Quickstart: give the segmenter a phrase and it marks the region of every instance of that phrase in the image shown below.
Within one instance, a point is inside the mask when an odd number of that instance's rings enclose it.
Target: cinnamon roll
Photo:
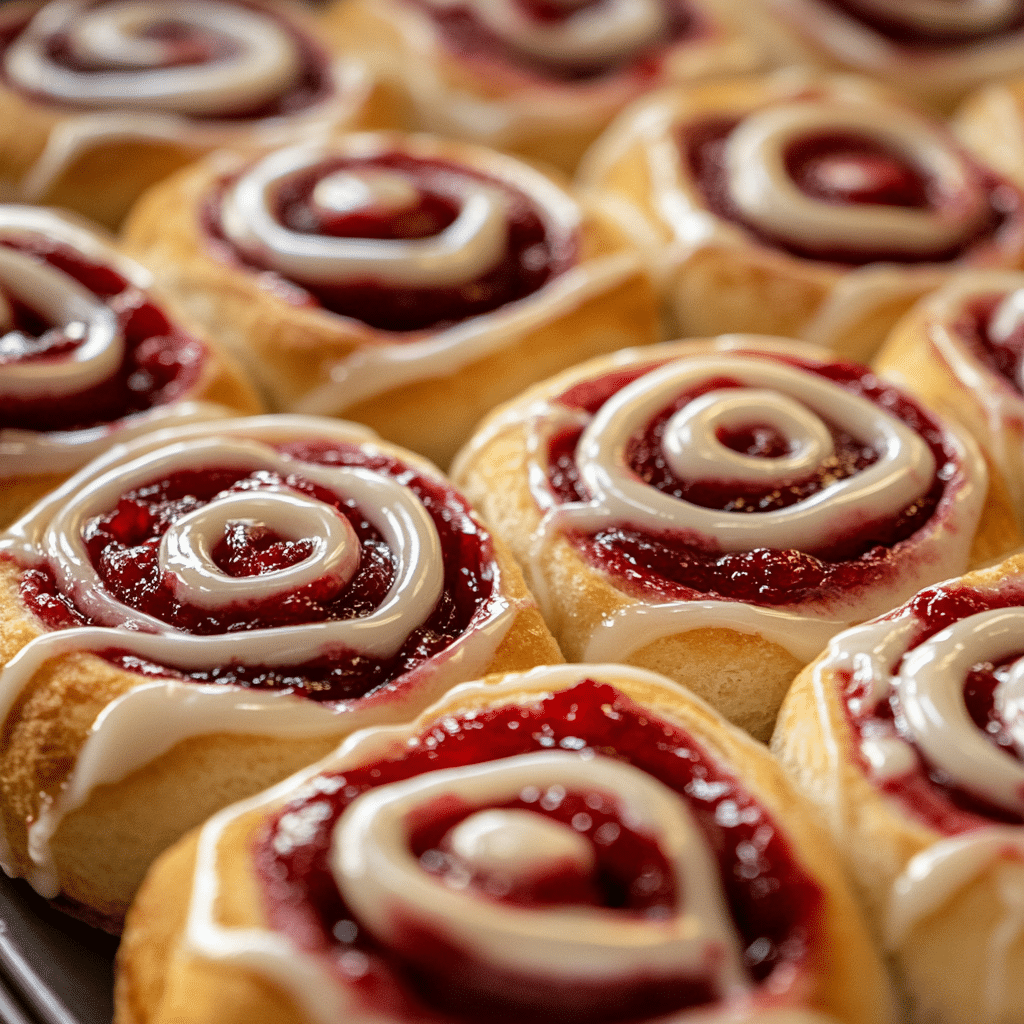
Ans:
[[[226,415],[230,411],[261,412],[252,386],[237,367],[212,342],[175,320],[150,293],[151,277],[141,266],[125,258],[106,235],[53,209],[0,204],[0,528],[89,460],[111,445],[158,426]]]
[[[158,862],[131,913],[120,952],[116,1024],[172,1020],[187,1024],[246,1019],[328,1024],[341,1020],[487,1020],[607,1022],[659,1019],[770,1024],[887,1023],[895,1020],[886,980],[824,837],[768,753],[663,677],[612,664],[538,669],[460,687],[407,726],[361,731],[329,758],[262,796],[224,811]]]
[[[1019,272],[978,271],[958,275],[942,288],[921,300],[898,324],[872,363],[876,369],[929,407],[962,424],[977,440],[993,472],[993,484],[1006,494],[1005,508],[1012,516],[1011,536],[1024,528],[1024,298],[1024,274]]]
[[[374,108],[376,93],[365,66],[354,58],[329,53],[319,41],[318,17],[282,0],[212,0],[197,5],[173,0],[51,0],[7,3],[0,10],[0,181],[12,199],[69,207],[113,228],[147,185],[212,149],[226,145],[269,147],[343,123],[367,123],[385,115]]]
[[[969,0],[951,3],[947,0],[911,0],[892,4],[882,0],[764,0],[764,5],[792,35],[793,57],[862,73],[877,78],[939,111],[948,111],[970,91],[990,81],[1024,75],[1024,5],[1018,0]]]
[[[828,823],[866,902],[871,920],[909,995],[912,1022],[982,1021],[992,1024],[1019,1020],[1024,998],[1024,938],[1021,933],[1021,894],[1024,890],[1024,772],[1020,750],[1021,621],[1024,616],[1024,560],[1018,555],[1003,564],[925,589],[896,611],[835,637],[827,651],[799,677],[782,710],[773,746]]]
[[[517,556],[568,661],[616,660],[663,672],[709,701],[731,721],[766,740],[779,705],[793,677],[845,626],[883,612],[927,584],[961,572],[972,560],[972,547],[989,529],[984,511],[987,473],[977,447],[862,366],[828,361],[820,350],[775,339],[740,336],[678,343],[599,358],[543,383],[487,418],[453,467],[453,477]]]
[[[1016,186],[964,153],[945,126],[909,108],[863,79],[820,77],[796,72],[660,93],[632,108],[594,146],[580,175],[587,188],[610,194],[636,219],[646,219],[655,235],[650,258],[663,274],[664,290],[680,336],[703,336],[732,331],[759,331],[814,341],[855,359],[866,359],[912,302],[962,268],[1018,267],[1024,254],[1024,195]]]
[[[0,537],[0,705],[4,722],[0,753],[1,864],[8,874],[26,877],[40,893],[115,928],[149,862],[166,845],[229,801],[252,794],[321,756],[357,727],[409,717],[453,685],[486,672],[562,661],[519,572],[446,480],[427,462],[378,440],[367,428],[331,420],[271,416],[196,425],[148,435],[93,462]]]
[[[244,360],[278,411],[339,415],[368,424],[388,439],[420,452],[444,467],[484,413],[536,380],[597,353],[660,338],[656,300],[639,252],[615,220],[597,204],[584,207],[547,175],[496,151],[418,135],[356,132],[322,145],[286,147],[256,161],[219,154],[152,190],[137,207],[124,230],[127,248],[157,268],[164,295],[218,335]]]
[[[752,10],[740,18],[732,4],[718,0],[580,0],[525,4],[512,0],[343,0],[334,4],[328,17],[338,37],[373,63],[376,75],[404,99],[410,125],[442,135],[470,140],[572,171],[585,149],[623,107],[656,86],[756,70],[768,58]]]

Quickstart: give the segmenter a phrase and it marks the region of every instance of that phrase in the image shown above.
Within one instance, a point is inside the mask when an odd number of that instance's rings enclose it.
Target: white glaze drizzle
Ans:
[[[218,896],[221,882],[218,873],[218,846],[225,831],[242,817],[257,811],[269,813],[302,793],[333,792],[341,781],[318,777],[321,772],[342,770],[398,754],[415,735],[410,726],[390,726],[363,730],[344,741],[334,754],[262,794],[234,805],[212,817],[199,833],[196,866],[183,940],[184,950],[207,960],[251,971],[279,985],[314,1024],[335,1024],[339,1019],[355,1024],[387,1024],[390,1018],[358,998],[322,960],[298,948],[282,934],[259,928],[231,928],[217,918]],[[466,683],[454,688],[444,699],[444,704],[479,702],[495,707],[522,699],[523,690],[555,692],[585,679],[624,679],[678,688],[663,677],[623,665],[546,666],[510,676],[498,684]],[[749,1018],[751,1008],[744,998],[734,998],[717,1007],[686,1012],[698,1024],[736,1024]],[[827,1024],[819,1015],[793,1007],[757,1009],[764,1013],[765,1024]]]
[[[361,502],[380,497],[390,505],[384,510],[362,507],[369,518],[383,524],[385,537],[401,527],[396,583],[383,603],[393,608],[390,623],[378,612],[350,623],[322,623],[215,636],[186,635],[124,608],[97,591],[89,568],[59,567],[97,610],[123,627],[90,627],[45,633],[30,641],[0,672],[0,721],[6,717],[22,690],[49,659],[73,653],[123,650],[142,659],[188,671],[227,663],[280,665],[303,663],[326,647],[351,646],[367,652],[393,650],[417,623],[401,622],[401,612],[409,607],[401,580],[414,589],[413,617],[422,613],[422,598],[433,591],[442,570],[415,563],[420,552],[428,555],[435,542],[423,539],[401,520],[420,518],[385,480],[367,482],[365,470],[344,471],[280,458],[270,445],[305,439],[361,444],[375,450],[396,451],[359,425],[294,416],[270,416],[193,425],[144,435],[130,445],[114,448],[52,493],[0,537],[0,550],[29,565],[41,562],[45,552],[65,552],[73,563],[83,556],[77,541],[56,535],[55,518],[73,524],[82,520],[71,507],[84,490],[96,501],[104,485],[121,494],[132,473],[146,479],[146,452],[165,454],[168,446],[193,469],[199,464],[188,455],[198,447],[211,464],[223,467],[234,458],[270,458],[277,468],[308,478],[322,470],[327,489],[355,489]],[[415,710],[457,681],[483,673],[508,630],[519,607],[501,593],[497,593],[479,613],[468,632],[453,642],[427,679],[419,671],[416,694],[393,687],[394,695],[346,702],[343,716],[335,709],[284,693],[260,693],[233,686],[200,684],[172,679],[144,680],[108,705],[97,719],[58,798],[43,808],[30,830],[30,851],[35,867],[30,883],[51,898],[59,887],[49,851],[49,840],[66,814],[83,804],[97,785],[120,780],[187,737],[219,732],[280,736],[344,735],[352,729],[380,721],[393,705]],[[437,473],[426,461],[402,451],[403,460],[428,477]],[[224,440],[224,461],[216,459],[218,436]],[[351,626],[344,637],[333,628]],[[0,862],[10,867],[5,851]]]
[[[945,135],[922,118],[894,106],[885,108],[873,104],[805,101],[777,104],[747,115],[725,140],[724,157],[727,187],[741,214],[756,226],[788,240],[806,245],[869,252],[892,251],[928,254],[950,248],[964,241],[989,215],[989,204],[970,165],[951,145]],[[806,195],[793,181],[785,166],[785,152],[795,141],[818,134],[846,131],[879,143],[903,157],[929,181],[931,208],[921,209],[870,203],[835,204]]]
[[[221,227],[228,238],[246,254],[279,273],[299,281],[318,284],[373,280],[406,287],[441,287],[469,282],[493,267],[506,254],[510,198],[503,188],[470,177],[432,176],[431,188],[444,189],[460,209],[454,222],[433,237],[395,240],[339,237],[293,231],[279,222],[274,211],[274,195],[289,178],[330,159],[337,152],[323,145],[282,149],[262,159],[240,176],[226,194],[221,209]],[[374,200],[373,182],[382,172],[373,168],[368,179],[359,167],[344,170],[345,179],[361,181],[370,206]],[[391,172],[392,185],[396,179],[410,180],[397,172]],[[320,195],[330,195],[332,185],[328,181]]]
[[[398,939],[394,928],[408,919],[448,937],[498,969],[570,982],[615,981],[641,973],[663,978],[704,972],[711,963],[714,986],[720,998],[743,991],[750,983],[743,968],[739,944],[725,906],[715,862],[683,798],[641,770],[611,758],[582,756],[565,751],[543,751],[470,766],[436,771],[368,791],[348,806],[335,827],[330,860],[338,888],[358,921],[388,947]],[[667,920],[652,921],[598,908],[570,907],[535,910],[507,906],[449,886],[423,869],[409,849],[409,820],[416,810],[443,796],[453,796],[479,809],[512,798],[531,785],[542,789],[595,790],[618,797],[629,825],[653,837],[672,867],[681,904]]]
[[[806,550],[828,545],[845,523],[858,525],[894,514],[927,491],[934,479],[935,461],[922,438],[880,407],[818,375],[770,359],[719,354],[677,360],[647,374],[616,393],[600,409],[578,441],[576,456],[581,478],[593,497],[588,502],[561,506],[550,513],[562,529],[594,530],[623,523],[653,532],[675,531],[709,540],[721,551],[741,551],[761,547]],[[783,429],[796,402],[823,420],[828,419],[880,453],[877,461],[858,474],[826,484],[808,498],[781,509],[759,513],[707,509],[664,494],[642,483],[625,465],[625,449],[630,438],[683,391],[716,376],[737,380],[750,402],[740,413],[750,425],[764,423]],[[709,469],[696,480],[767,479],[776,460],[734,453],[715,437],[713,427],[719,402],[726,402],[730,421],[737,422],[735,388],[712,392],[682,415],[697,420],[694,430],[677,414],[664,442],[669,454],[695,449],[694,462]],[[831,453],[831,443],[826,451],[804,445],[791,466],[784,462],[773,479],[777,487],[811,476]],[[721,468],[711,476],[716,461]]]
[[[468,8],[479,22],[507,44],[529,55],[568,66],[615,60],[627,57],[643,46],[657,41],[666,26],[666,14],[663,0],[593,0],[581,5],[570,0],[560,0],[567,13],[563,19],[546,20],[533,17],[514,0],[435,0],[436,6],[462,6]]]
[[[63,102],[204,116],[260,105],[282,93],[298,76],[301,61],[296,43],[274,18],[257,10],[224,2],[190,3],[119,0],[94,7],[84,0],[60,0],[46,4],[7,50],[4,69],[17,86]],[[171,52],[165,44],[146,38],[147,28],[169,21],[227,44],[225,54],[200,65],[164,66]],[[73,52],[98,68],[81,72],[51,61],[46,42],[58,33],[67,33]]]

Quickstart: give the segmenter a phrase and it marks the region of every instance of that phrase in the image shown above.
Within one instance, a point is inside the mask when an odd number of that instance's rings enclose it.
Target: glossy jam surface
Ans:
[[[892,5],[891,13],[887,14],[870,8],[866,9],[856,0],[821,0],[824,4],[833,7],[899,45],[914,49],[947,48],[953,49],[971,43],[994,40],[1024,27],[1024,6],[1001,27],[978,31],[974,30],[936,27],[926,28],[900,19],[898,5]]]
[[[673,534],[653,535],[621,526],[570,538],[586,559],[615,578],[635,595],[674,600],[705,596],[780,606],[841,593],[879,578],[886,572],[891,548],[911,536],[929,521],[942,497],[951,457],[938,424],[923,410],[861,367],[846,363],[814,364],[793,362],[879,404],[916,431],[926,440],[940,468],[928,493],[889,521],[864,523],[840,536],[826,549],[814,552],[757,548],[748,552],[724,553]],[[708,508],[757,513],[786,507],[813,494],[828,480],[855,474],[876,460],[879,454],[837,428],[830,429],[836,446],[835,459],[821,466],[815,475],[781,488],[758,490],[727,480],[678,480],[662,455],[661,437],[673,413],[699,394],[736,385],[727,380],[711,379],[700,388],[684,392],[633,437],[628,448],[628,466],[645,483],[662,492]],[[576,468],[575,451],[580,431],[566,431],[554,438],[549,449],[549,483],[560,502],[586,501],[588,496]],[[611,374],[572,388],[557,399],[563,405],[593,413],[616,391],[655,367],[651,365],[626,374]],[[770,433],[731,438],[730,446],[770,458],[780,454]]]
[[[786,170],[796,186],[811,198],[842,205],[867,203],[927,209],[938,199],[922,172],[897,154],[886,150],[875,141],[848,133],[813,135],[790,145],[785,155]],[[741,226],[766,245],[802,258],[848,265],[861,265],[875,261],[898,262],[947,262],[964,256],[972,247],[995,234],[1004,220],[1018,209],[1015,193],[997,187],[994,179],[988,177],[990,215],[982,225],[952,247],[922,255],[895,249],[868,253],[824,245],[807,246],[770,233],[745,219],[732,202],[723,156],[726,139],[738,122],[730,119],[715,119],[689,125],[681,134],[680,143],[685,160],[704,200],[712,213]]]
[[[289,302],[315,303],[336,314],[356,319],[380,330],[403,332],[439,329],[527,297],[571,266],[577,255],[577,239],[552,237],[540,211],[526,194],[505,183],[466,167],[395,152],[372,158],[339,158],[296,175],[278,193],[272,215],[290,231],[328,237],[393,240],[426,238],[435,235],[453,222],[458,212],[452,198],[452,179],[486,184],[505,193],[511,199],[508,220],[509,237],[505,253],[498,263],[475,279],[453,287],[401,287],[373,277],[337,285],[292,281],[282,282]],[[420,194],[416,206],[393,215],[363,211],[353,214],[325,215],[310,201],[315,182],[329,174],[346,169],[357,173],[362,169],[390,171],[407,177]],[[225,239],[218,226],[219,193],[210,199],[205,218],[206,228],[226,257],[258,270],[265,269],[248,259]]]
[[[430,1019],[591,1022],[641,1020],[708,1001],[709,979],[686,977],[656,981],[644,977],[589,987],[502,975],[443,934],[420,934],[419,950],[426,959],[413,965],[366,934],[340,896],[327,859],[333,826],[347,805],[366,790],[431,770],[457,767],[547,749],[588,750],[632,763],[685,797],[715,856],[749,973],[759,984],[801,969],[820,923],[821,891],[799,868],[771,819],[734,778],[713,763],[683,729],[655,719],[608,685],[587,681],[526,706],[515,705],[448,719],[411,744],[400,758],[373,763],[326,779],[316,795],[283,808],[257,840],[254,856],[271,924],[305,948],[327,957],[367,1006],[387,1005],[392,1014],[409,1020]],[[547,906],[581,904],[608,907],[630,919],[674,903],[677,896],[663,885],[665,863],[656,843],[630,830],[611,800],[600,793],[570,792],[528,801],[532,810],[570,821],[599,848],[608,884],[586,893],[570,885],[537,901]],[[413,847],[426,855],[426,871],[438,859],[428,854],[442,830],[477,808],[452,806],[445,800],[413,832]],[[300,838],[282,832],[282,819],[296,821],[306,808],[309,827]],[[481,900],[508,900],[509,895],[479,893]]]
[[[981,297],[969,304],[952,328],[958,337],[966,344],[977,360],[1004,379],[1017,393],[1022,394],[1022,382],[1021,367],[1024,356],[1024,325],[1012,331],[1004,338],[997,339],[989,332],[989,325],[1003,295],[995,295],[987,297]]]
[[[915,816],[931,827],[946,834],[960,833],[979,827],[979,818],[1015,824],[1024,823],[1022,817],[987,803],[956,785],[940,770],[924,762],[912,772],[881,782],[881,788],[912,809]],[[976,613],[1024,605],[1024,586],[1004,585],[999,590],[983,590],[964,586],[927,588],[907,604],[919,625],[908,652],[944,629]],[[976,664],[968,674],[964,686],[965,703],[972,721],[980,733],[1009,756],[1017,757],[1010,738],[994,707],[993,696],[1003,665],[987,662]],[[847,674],[843,692],[850,724],[861,738],[871,733],[873,721],[893,722],[899,734],[910,741],[900,700],[895,693],[868,713],[855,712],[866,692],[866,685]],[[900,671],[898,664],[892,667],[894,673]]]
[[[74,395],[61,395],[59,400],[0,397],[0,428],[16,428],[40,431],[75,430],[110,422],[179,399],[196,384],[208,352],[200,342],[174,326],[149,297],[107,266],[93,262],[71,248],[42,236],[26,235],[15,242],[6,239],[1,244],[32,255],[69,275],[107,303],[115,313],[126,342],[125,356],[114,377]],[[0,374],[5,364],[25,360],[43,361],[65,359],[77,343],[60,330],[51,329],[37,312],[11,296],[14,329],[0,339]]]
[[[285,19],[268,8],[238,0],[237,7],[255,11],[274,19],[285,33],[293,39],[300,55],[301,70],[297,79],[288,90],[256,106],[248,105],[216,112],[213,118],[240,121],[294,115],[329,98],[335,90],[327,54],[312,40]],[[221,56],[225,43],[215,35],[197,34],[171,18],[167,23],[152,28],[151,39],[173,43],[174,60],[166,66],[185,67],[202,64]],[[84,65],[71,50],[66,33],[57,32],[48,39],[48,57],[57,64],[73,71],[86,73],[94,69]],[[0,79],[10,88],[12,84],[3,69],[3,54],[28,25],[28,17],[0,27]],[[48,97],[44,94],[33,97],[39,102],[48,103]]]
[[[153,616],[177,630],[201,636],[350,619],[369,614],[380,604],[395,577],[393,563],[380,535],[358,510],[324,489],[301,478],[301,465],[285,481],[266,471],[179,472],[124,494],[115,508],[94,518],[86,528],[88,553],[106,588],[123,604]],[[350,522],[360,543],[361,557],[357,574],[340,593],[323,593],[319,581],[258,605],[236,605],[207,609],[181,603],[160,570],[158,556],[161,537],[171,523],[227,491],[255,492],[281,484],[335,506]],[[412,631],[396,655],[385,660],[343,651],[323,651],[306,664],[274,669],[230,664],[182,673],[197,681],[226,682],[255,687],[286,688],[326,702],[367,694],[441,651],[462,635],[493,593],[496,582],[490,537],[473,521],[465,502],[449,488],[419,475],[388,455],[367,456],[354,446],[291,445],[281,449],[303,461],[320,465],[365,466],[380,474],[401,479],[426,507],[440,535],[445,569],[444,589],[433,611],[422,625]],[[304,557],[304,541],[287,541],[271,532],[230,524],[224,538],[213,549],[214,558],[230,576],[253,576],[292,564]],[[74,596],[59,591],[52,573],[44,566],[24,571],[20,592],[29,609],[51,630],[93,624],[75,605]],[[167,667],[147,664],[144,660],[112,650],[109,658],[143,674],[167,675]]]
[[[641,79],[652,79],[658,74],[667,48],[688,40],[696,41],[708,31],[686,0],[664,0],[665,24],[660,36],[639,48],[609,61],[560,63],[526,52],[499,36],[479,20],[468,5],[407,0],[428,13],[437,24],[446,46],[463,60],[482,63],[497,61],[533,78],[569,84],[584,84],[620,74],[632,74]],[[571,3],[551,2],[547,0],[506,0],[521,7],[527,15],[538,22],[550,23],[564,21],[585,7],[598,6],[601,0],[584,0]]]

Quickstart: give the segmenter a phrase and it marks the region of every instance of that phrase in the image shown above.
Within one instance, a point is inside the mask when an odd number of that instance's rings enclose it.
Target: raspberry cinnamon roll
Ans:
[[[794,675],[842,628],[893,607],[925,584],[959,573],[969,564],[985,496],[987,473],[974,443],[946,428],[914,402],[858,365],[823,361],[820,351],[780,340],[743,336],[660,346],[597,359],[539,385],[488,418],[453,466],[454,478],[516,554],[568,661],[616,660],[660,671],[682,683],[760,739],[769,737],[779,704]]]
[[[158,268],[163,293],[209,327],[245,361],[277,410],[344,416],[367,424],[389,439],[420,452],[444,467],[484,412],[538,379],[599,352],[659,340],[656,302],[639,253],[601,206],[582,206],[553,180],[520,161],[491,150],[418,135],[352,133],[327,144],[285,148],[254,162],[220,154],[152,190],[135,210],[124,232],[128,248]]]
[[[130,916],[120,953],[117,1024],[263,1019],[320,1024],[349,1019],[401,1020],[638,1021],[651,1019],[808,1024],[894,1020],[885,978],[823,836],[768,753],[663,677],[619,666],[593,665],[541,669],[460,687],[407,726],[362,731],[325,761],[262,796],[223,812],[158,862]]]
[[[0,809],[4,831],[1,866],[78,911],[115,927],[151,859],[175,838],[232,799],[251,794],[321,756],[356,727],[408,717],[458,682],[491,671],[562,661],[517,570],[444,478],[424,460],[382,442],[360,425],[301,417],[258,417],[157,432],[99,458],[20,520],[0,541],[0,611],[3,615],[0,705],[5,722],[0,750]]]
[[[329,53],[316,38],[324,33],[317,17],[281,0],[212,0],[198,4],[167,0],[54,0],[6,3],[0,11],[0,183],[19,201],[44,202],[76,210],[115,227],[136,197],[153,182],[211,149],[230,144],[268,147],[362,117],[375,118],[373,86],[361,62]]]
[[[1002,564],[922,591],[899,609],[836,637],[822,657],[799,677],[782,710],[773,746],[819,809],[846,855],[848,868],[864,895],[872,921],[910,996],[910,1021],[949,1022],[969,1020],[997,1024],[1019,1020],[1024,998],[1024,937],[1021,932],[1021,894],[1024,890],[1024,766],[1021,762],[1019,693],[1024,642],[1024,560],[1017,556]]]
[[[1018,536],[1024,522],[1024,277],[1020,272],[978,271],[958,275],[942,288],[921,300],[899,323],[873,361],[873,367],[931,408],[960,423],[975,437],[994,473],[993,485],[1005,493],[1010,536]]]
[[[613,195],[656,233],[650,256],[663,275],[665,293],[680,336],[702,336],[731,331],[759,331],[811,340],[856,359],[865,359],[914,300],[962,268],[1019,266],[1024,252],[1024,193],[964,152],[943,125],[903,105],[864,80],[815,77],[790,73],[661,93],[635,106],[595,144],[581,177],[586,187]]]
[[[588,145],[625,105],[659,85],[751,71],[764,64],[766,55],[750,10],[740,19],[732,5],[716,0],[584,0],[526,3],[516,0],[354,0],[335,3],[329,17],[340,39],[375,63],[376,74],[404,97],[409,119],[415,127],[513,152],[571,171]]]
[[[883,0],[765,0],[764,4],[792,34],[797,50],[794,56],[870,75],[937,109],[949,110],[971,90],[993,80],[1024,74],[1024,7],[1019,0],[970,0],[952,3],[947,0],[912,0],[894,3]]]
[[[158,426],[226,415],[229,411],[260,412],[258,400],[240,370],[208,341],[171,318],[149,292],[151,278],[147,270],[124,257],[108,238],[84,223],[47,208],[0,204],[0,528],[10,523],[18,514],[105,448]]]

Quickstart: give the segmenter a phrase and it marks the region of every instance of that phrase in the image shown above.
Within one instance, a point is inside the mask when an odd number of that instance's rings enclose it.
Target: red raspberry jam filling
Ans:
[[[241,0],[235,0],[235,5],[242,11],[251,10],[274,20],[296,45],[301,67],[299,74],[288,90],[259,104],[226,109],[195,119],[251,120],[299,114],[308,108],[327,101],[335,91],[328,54],[313,40],[271,9]],[[170,17],[166,22],[153,26],[147,37],[156,41],[173,42],[174,55],[164,66],[179,67],[201,64],[231,56],[233,48],[229,41],[214,33],[202,33]],[[71,50],[67,32],[56,32],[46,40],[47,58],[71,71],[102,74],[107,68],[97,68],[85,63]],[[4,72],[4,53],[27,26],[30,18],[26,17],[0,27],[0,78],[7,87],[21,91]],[[49,98],[45,93],[31,94],[36,102],[47,103]]]
[[[638,49],[609,60],[597,62],[562,62],[544,58],[516,47],[514,43],[502,38],[477,19],[471,7],[453,4],[408,0],[425,11],[434,21],[447,48],[463,60],[487,65],[496,61],[522,74],[546,81],[583,84],[620,74],[631,74],[642,80],[652,80],[660,71],[666,49],[686,40],[696,42],[709,31],[685,0],[663,0],[665,23],[662,33]],[[601,6],[602,0],[577,0],[573,3],[544,0],[505,0],[519,6],[527,16],[540,23],[564,22],[584,8]]]
[[[926,28],[899,18],[899,5],[893,4],[889,11],[880,11],[872,7],[866,8],[855,0],[818,0],[831,6],[890,40],[894,44],[910,48],[957,48],[966,44],[997,40],[1002,36],[1018,30],[1024,26],[1024,7],[1020,7],[1004,24],[992,28],[977,30],[936,26]]]
[[[980,818],[1015,824],[1024,824],[1024,818],[1007,810],[990,804],[953,783],[942,771],[926,763],[922,755],[918,766],[908,774],[876,782],[880,789],[898,799],[919,819],[935,830],[952,835],[978,828]],[[952,587],[938,586],[921,591],[907,604],[920,626],[907,654],[940,631],[972,615],[991,610],[1024,605],[1024,584],[1003,584],[998,590],[984,590],[963,586]],[[972,720],[983,736],[1010,756],[1019,758],[994,706],[994,692],[1004,665],[1011,663],[1017,655],[998,663],[979,663],[968,673],[964,686],[965,703]],[[898,695],[894,692],[888,700],[872,708],[866,681],[857,681],[845,670],[843,694],[847,717],[856,735],[862,740],[876,730],[878,721],[894,723],[897,731],[907,742],[911,742]],[[853,749],[864,771],[868,773],[868,765],[860,754],[858,742]],[[901,669],[898,662],[891,670],[895,675]]]
[[[201,343],[174,326],[148,297],[108,266],[98,264],[68,246],[41,236],[27,235],[14,241],[6,238],[0,244],[30,254],[69,275],[108,304],[115,313],[126,342],[125,357],[112,378],[76,394],[27,399],[0,396],[0,427],[41,431],[76,430],[111,422],[177,400],[196,385],[208,352]],[[13,329],[0,340],[0,367],[23,360],[56,360],[68,356],[79,342],[48,326],[39,313],[12,296],[7,296],[13,312]]]
[[[967,346],[977,360],[1004,379],[1018,394],[1022,394],[1022,382],[1021,369],[1024,356],[1024,323],[1004,338],[998,340],[990,334],[989,327],[998,306],[1004,297],[1001,293],[979,298],[970,303],[952,329]]]
[[[978,178],[988,194],[991,213],[986,222],[950,247],[925,254],[886,249],[868,253],[835,246],[807,246],[767,231],[746,219],[733,204],[724,163],[724,143],[739,121],[721,118],[688,125],[681,133],[680,147],[697,187],[709,209],[719,217],[738,224],[764,244],[802,258],[857,266],[878,261],[903,263],[951,261],[965,256],[973,246],[996,234],[1004,220],[1019,209],[1019,198],[1013,190],[1002,188],[991,174],[981,173]],[[813,199],[836,204],[879,204],[927,209],[939,198],[919,168],[871,139],[845,132],[809,136],[790,145],[785,155],[785,167],[796,186]]]
[[[380,605],[394,578],[394,567],[382,538],[355,507],[302,477],[300,468],[285,480],[265,471],[178,472],[124,494],[115,508],[91,521],[85,530],[89,555],[106,588],[124,605],[152,616],[185,633],[210,636],[228,632],[350,619],[368,614]],[[180,602],[159,569],[158,554],[161,537],[172,523],[226,491],[257,491],[282,484],[332,505],[350,521],[361,546],[360,565],[352,581],[338,593],[313,583],[259,605],[201,608]],[[281,449],[304,461],[323,465],[362,466],[404,482],[425,506],[439,533],[445,570],[444,590],[433,611],[392,658],[376,658],[341,650],[320,651],[305,664],[284,668],[230,665],[178,672],[173,666],[154,665],[124,651],[106,651],[108,659],[143,674],[166,676],[170,672],[202,682],[224,682],[259,688],[286,688],[321,701],[337,701],[365,695],[443,651],[471,627],[494,593],[496,574],[490,537],[475,523],[464,500],[441,483],[419,476],[399,461],[384,455],[367,456],[354,446],[281,445]],[[292,564],[303,557],[304,541],[285,541],[271,532],[231,528],[214,550],[214,558],[231,576],[255,575]],[[60,592],[52,572],[44,565],[22,572],[21,595],[27,606],[50,630],[95,624],[75,604],[74,595]]]
[[[529,296],[570,267],[577,257],[578,239],[553,237],[535,204],[517,188],[467,167],[393,152],[372,158],[337,158],[293,177],[279,190],[273,215],[291,231],[336,237],[373,238],[390,240],[423,238],[437,234],[454,221],[458,211],[451,197],[451,180],[482,181],[510,196],[508,247],[502,260],[475,279],[452,287],[395,287],[380,279],[369,279],[333,286],[288,280],[289,301],[321,304],[326,310],[361,321],[380,330],[403,332],[442,328]],[[313,190],[319,179],[341,170],[365,168],[396,171],[410,178],[421,195],[417,206],[389,216],[378,213],[324,216],[310,203]],[[221,191],[208,204],[205,219],[206,229],[224,249],[226,257],[266,272],[225,238],[218,226]]]
[[[677,534],[651,535],[622,524],[593,534],[567,535],[588,563],[616,578],[618,584],[635,596],[667,600],[713,597],[776,606],[824,599],[878,579],[886,570],[891,548],[928,524],[944,494],[956,457],[946,446],[941,428],[923,409],[865,369],[850,363],[812,364],[793,359],[785,361],[822,376],[878,404],[920,434],[932,451],[938,470],[929,492],[888,521],[864,523],[823,550],[812,552],[758,548],[742,553],[722,553],[711,540],[699,545]],[[720,377],[683,392],[632,438],[627,448],[628,467],[646,484],[679,499],[708,508],[755,513],[786,507],[815,494],[826,482],[856,474],[877,460],[879,453],[831,425],[836,457],[806,479],[760,490],[729,480],[681,480],[673,474],[662,453],[661,440],[670,417],[694,398],[715,389],[743,386]],[[575,450],[583,428],[558,434],[549,445],[548,483],[561,503],[589,500],[575,463]],[[615,373],[574,387],[557,398],[561,405],[594,413],[613,393],[660,365],[653,363],[627,374]],[[767,444],[766,458],[786,454],[769,434],[752,443]],[[750,440],[739,434],[729,445],[739,451]]]
[[[551,748],[596,751],[637,766],[685,798],[718,863],[722,884],[751,978],[768,986],[804,966],[821,921],[822,893],[799,867],[773,821],[734,778],[716,765],[684,729],[656,718],[606,684],[585,681],[526,706],[513,705],[448,719],[411,744],[401,757],[359,767],[334,776],[312,796],[297,800],[280,811],[257,839],[253,854],[272,926],[334,965],[366,1006],[388,1006],[391,1013],[407,1020],[444,1019],[591,1024],[649,1019],[712,1000],[712,978],[687,976],[661,980],[645,976],[590,987],[508,975],[481,961],[453,935],[437,934],[412,921],[401,921],[402,950],[384,947],[361,927],[338,892],[328,861],[333,828],[344,809],[362,792],[425,772],[474,764]],[[675,906],[676,894],[665,886],[666,863],[655,839],[630,829],[613,794],[569,792],[559,801],[521,801],[533,811],[569,821],[592,842],[600,864],[588,892],[571,887],[559,895],[553,878],[547,881],[551,896],[533,902],[545,905],[583,904],[617,910],[627,920]],[[480,808],[458,806],[453,798],[430,809],[413,833],[412,846],[427,871],[437,862],[437,839],[462,817]],[[310,826],[299,839],[281,821],[316,803],[315,813],[301,816]],[[517,902],[517,897],[481,891],[480,899]],[[358,976],[346,968],[355,953],[362,968]]]

